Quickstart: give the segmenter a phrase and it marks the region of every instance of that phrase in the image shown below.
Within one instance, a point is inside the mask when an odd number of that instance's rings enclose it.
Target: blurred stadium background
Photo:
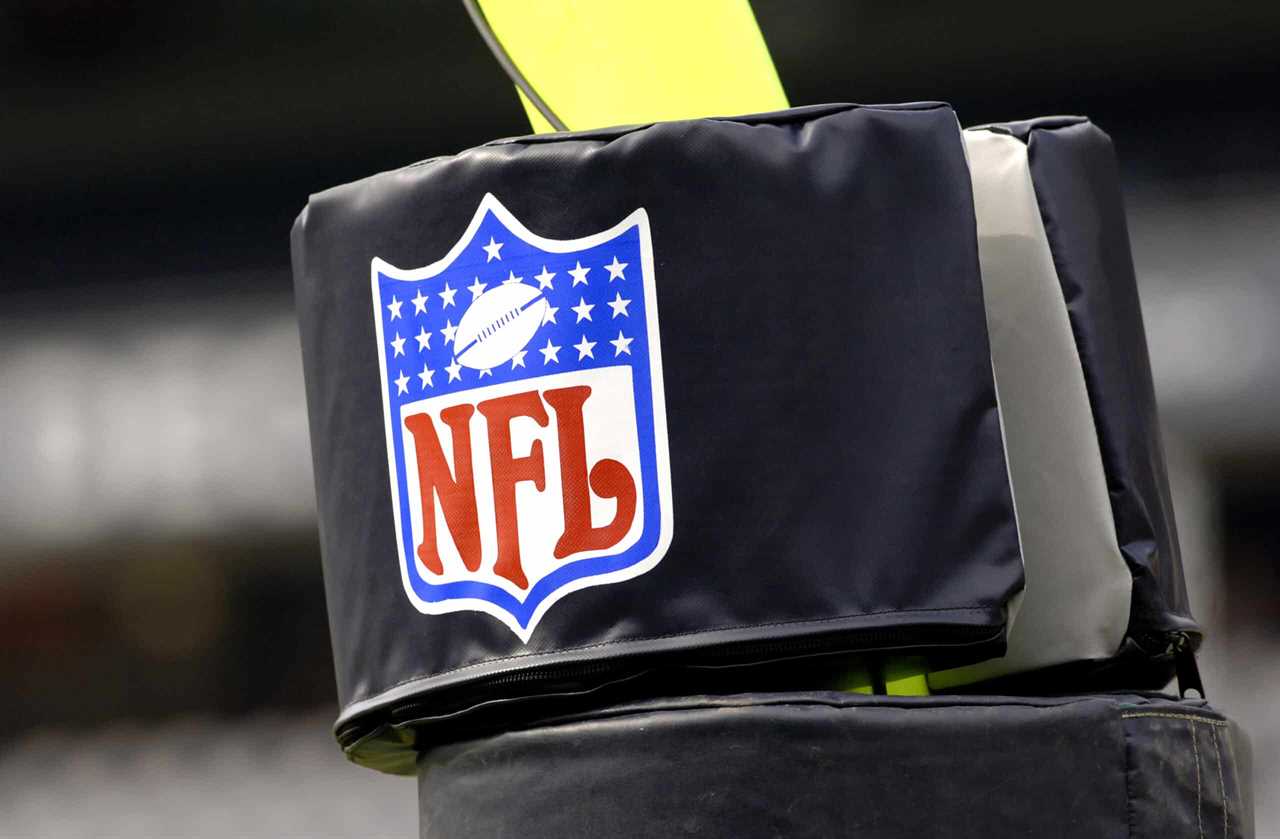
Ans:
[[[0,5],[0,685],[0,836],[416,836],[414,784],[347,766],[327,734],[335,704],[315,526],[305,410],[288,266],[288,228],[310,191],[527,129],[517,99],[455,0],[210,0],[197,4],[134,0],[8,0]],[[1121,154],[1147,325],[1196,612],[1211,630],[1201,659],[1210,697],[1253,735],[1260,837],[1280,836],[1280,450],[1280,5],[1269,3],[975,4],[760,0],[753,3],[792,103],[946,99],[968,124],[1051,113],[1087,113],[1113,134]]]

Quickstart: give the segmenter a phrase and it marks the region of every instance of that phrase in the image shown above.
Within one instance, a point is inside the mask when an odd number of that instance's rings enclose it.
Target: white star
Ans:
[[[511,369],[515,369],[517,367],[525,367],[524,361],[527,351],[522,349],[513,356]]]
[[[404,302],[398,300],[393,294],[391,303],[387,304],[387,307],[391,314],[391,320],[393,321],[401,317],[401,313],[400,309]]]
[[[404,349],[405,339],[400,336],[397,331],[395,339],[390,342],[391,345],[394,349],[393,357],[404,355]]]
[[[421,289],[419,289],[416,296],[411,301],[414,306],[415,314],[421,314],[426,312],[426,305],[429,299],[422,293]]]
[[[594,358],[593,349],[597,342],[591,342],[586,340],[585,333],[578,344],[574,345],[574,349],[578,350],[579,354],[579,360],[589,357]]]
[[[544,264],[541,272],[533,277],[539,283],[539,288],[544,290],[552,288],[552,280],[556,272],[548,272]]]
[[[425,327],[421,327],[419,334],[415,338],[418,344],[419,351],[430,349],[430,337],[432,333],[428,332]]]
[[[590,269],[582,267],[580,262],[575,262],[575,268],[568,271],[573,277],[572,287],[581,284],[587,284],[586,276]]]
[[[616,279],[626,279],[623,273],[624,270],[630,263],[620,263],[615,254],[611,264],[604,266],[606,270],[610,273],[609,281]]]
[[[435,371],[431,370],[425,363],[421,373],[416,374],[421,381],[423,390],[429,386],[433,386],[433,381],[432,381]]]
[[[621,315],[625,317],[630,317],[626,307],[630,304],[631,300],[621,298],[620,292],[617,292],[613,301],[606,301],[608,306],[613,310],[612,319]]]
[[[562,347],[554,345],[549,337],[546,347],[538,349],[544,355],[544,365],[553,362],[558,362],[558,352]]]
[[[401,371],[400,376],[396,379],[394,381],[398,388],[397,393],[400,394],[407,394],[409,378]]]
[[[479,297],[484,291],[486,287],[486,284],[480,283],[477,276],[472,285],[466,288],[471,292],[473,301]]]
[[[497,243],[491,235],[488,245],[483,246],[483,249],[487,253],[486,263],[495,259],[502,259],[499,252],[505,243]]]
[[[457,327],[452,325],[451,320],[446,320],[446,326],[440,330],[446,343],[453,342]]]
[[[487,375],[491,377],[492,373],[490,368],[485,368],[480,371],[478,378],[482,378]]]
[[[503,285],[520,283],[523,279],[523,277],[517,277],[513,271],[509,271],[509,275],[507,279],[503,281]]]
[[[548,306],[543,318],[542,323],[540,325],[548,323],[556,323],[555,317],[559,309],[558,307]]]
[[[634,341],[634,338],[625,338],[620,329],[617,339],[613,339],[608,342],[615,347],[615,358],[624,352],[631,356],[630,344]]]
[[[454,289],[449,286],[447,281],[443,292],[438,293],[442,299],[444,309],[455,304],[454,296],[456,295],[458,289]]]
[[[584,320],[592,321],[590,311],[595,307],[594,304],[586,304],[584,298],[580,297],[579,305],[569,308],[576,313],[577,317],[575,323],[579,323]]]
[[[460,374],[462,366],[455,357],[452,363],[445,368],[449,376],[448,381],[451,382],[456,380],[460,380],[461,376]]]

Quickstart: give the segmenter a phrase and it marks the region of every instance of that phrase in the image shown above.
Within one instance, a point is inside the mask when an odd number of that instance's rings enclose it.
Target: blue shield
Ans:
[[[544,613],[566,594],[587,587],[623,582],[656,566],[672,538],[672,507],[653,256],[647,216],[640,208],[610,230],[571,240],[550,240],[530,232],[492,195],[485,196],[460,241],[440,260],[423,268],[399,269],[378,258],[372,260],[371,281],[400,572],[409,601],[425,614],[472,610],[495,616],[526,642]]]

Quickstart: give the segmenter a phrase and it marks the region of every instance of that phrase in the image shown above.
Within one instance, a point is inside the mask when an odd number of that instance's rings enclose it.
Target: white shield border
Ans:
[[[657,565],[669,549],[673,534],[673,512],[664,389],[652,247],[647,211],[641,206],[608,230],[573,240],[548,239],[531,232],[491,193],[486,192],[462,236],[444,257],[426,266],[409,270],[400,269],[376,256],[371,260],[371,282],[391,494],[400,572],[405,593],[420,613],[437,615],[461,611],[480,611],[498,619],[526,644],[547,610],[567,594],[591,587],[621,582],[646,573]],[[487,212],[491,212],[512,233],[532,246],[554,253],[568,253],[587,249],[614,239],[633,226],[639,227],[643,293],[646,307],[656,471],[658,484],[660,531],[654,549],[644,559],[611,573],[576,578],[547,595],[530,616],[527,627],[521,627],[513,613],[484,598],[457,598],[432,602],[422,600],[412,588],[403,542],[397,466],[395,462],[393,436],[395,429],[391,414],[379,274],[403,281],[418,281],[431,278],[445,271],[472,242]]]

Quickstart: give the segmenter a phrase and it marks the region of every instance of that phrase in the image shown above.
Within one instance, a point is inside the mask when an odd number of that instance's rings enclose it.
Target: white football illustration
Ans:
[[[479,370],[493,368],[510,360],[529,343],[542,323],[549,304],[537,288],[521,283],[502,284],[481,294],[464,313],[454,337],[455,356],[458,362],[467,367]]]

